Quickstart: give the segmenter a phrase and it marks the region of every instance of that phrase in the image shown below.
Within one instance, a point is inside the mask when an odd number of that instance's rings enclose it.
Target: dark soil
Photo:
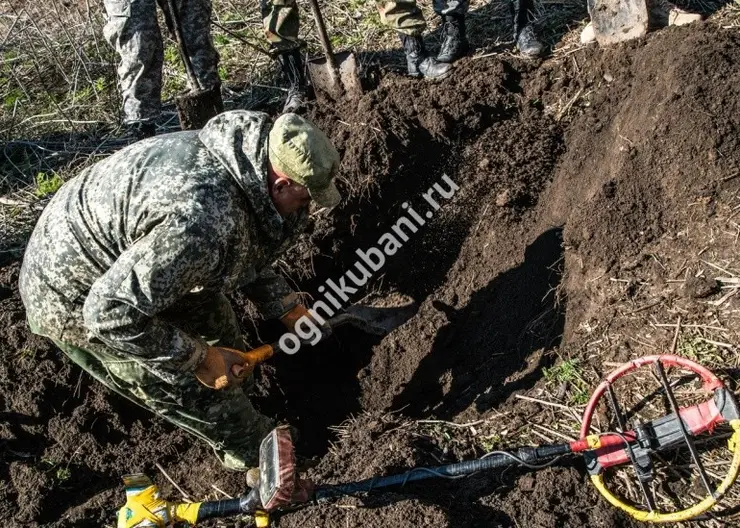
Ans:
[[[689,222],[709,222],[736,188],[740,162],[740,36],[707,23],[692,27],[666,29],[638,43],[606,50],[587,48],[539,65],[495,58],[460,61],[452,78],[440,83],[424,83],[389,74],[358,102],[315,107],[311,116],[330,134],[343,155],[342,186],[348,199],[331,216],[318,216],[311,232],[285,259],[285,271],[301,290],[318,299],[318,286],[354,267],[357,249],[367,250],[405,213],[405,201],[423,216],[430,209],[421,195],[445,174],[460,187],[356,296],[403,294],[416,299],[419,313],[383,340],[343,328],[327,343],[290,357],[278,357],[258,371],[255,401],[263,412],[292,423],[300,429],[299,455],[311,463],[310,475],[320,481],[339,482],[482,454],[479,447],[461,444],[444,448],[406,426],[408,419],[434,419],[461,422],[506,416],[491,426],[512,431],[544,412],[541,406],[511,397],[544,385],[542,369],[556,362],[556,351],[567,352],[600,370],[602,361],[622,361],[637,354],[628,344],[619,344],[597,359],[587,353],[581,323],[598,319],[614,326],[633,324],[617,318],[626,305],[642,306],[666,291],[603,286],[594,279],[610,274],[634,279],[663,276],[652,256],[661,255],[661,266],[679,273],[698,250],[675,233]],[[208,450],[190,437],[95,384],[48,343],[28,333],[17,292],[18,262],[0,269],[0,461],[0,519],[8,526],[98,527],[114,525],[114,513],[123,501],[121,474],[145,470],[171,499],[180,496],[153,465],[158,462],[194,498],[218,497],[212,485],[235,495],[243,491],[243,476],[223,471]],[[630,526],[630,521],[596,496],[580,463],[529,473],[478,474],[467,480],[409,485],[403,493],[385,493],[283,515],[278,526]],[[279,335],[279,326],[252,320],[252,307],[238,294],[234,299],[247,333],[268,342]],[[674,301],[690,314],[700,298],[717,294],[711,276]],[[331,428],[357,416],[338,431]]]

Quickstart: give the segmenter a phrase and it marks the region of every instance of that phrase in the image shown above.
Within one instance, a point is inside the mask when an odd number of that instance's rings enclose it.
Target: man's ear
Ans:
[[[279,194],[285,190],[285,189],[291,185],[291,181],[287,178],[279,176],[273,183],[273,188],[275,193]]]

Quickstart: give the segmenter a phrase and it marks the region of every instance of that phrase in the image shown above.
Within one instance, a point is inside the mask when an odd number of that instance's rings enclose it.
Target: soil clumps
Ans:
[[[258,371],[254,401],[262,411],[299,427],[298,452],[318,482],[350,481],[420,465],[436,465],[480,455],[545,415],[544,407],[511,396],[547,387],[542,371],[564,354],[603,374],[603,362],[625,361],[639,352],[628,338],[593,354],[594,327],[630,331],[641,326],[634,314],[664,316],[669,307],[700,315],[699,300],[719,296],[714,276],[673,287],[672,281],[697,263],[698,235],[685,227],[718,222],[732,205],[740,177],[740,36],[705,24],[661,31],[640,42],[609,49],[589,48],[536,65],[500,58],[461,60],[450,80],[430,84],[389,74],[358,102],[314,107],[311,117],[329,133],[342,154],[343,205],[329,215],[317,214],[312,229],[279,265],[300,290],[318,299],[318,288],[329,278],[338,279],[359,260],[355,250],[371,248],[411,207],[425,220],[354,298],[400,294],[413,297],[419,304],[418,314],[383,340],[343,328],[327,343],[290,357],[276,357]],[[215,458],[199,442],[97,385],[49,343],[28,333],[17,287],[18,261],[0,268],[0,479],[0,518],[9,526],[97,527],[111,524],[124,497],[120,475],[140,470],[150,474],[172,500],[180,496],[154,466],[157,462],[195,499],[222,497],[213,487],[235,494],[243,491],[243,476],[220,469]],[[315,506],[278,518],[280,528],[312,526],[630,526],[630,520],[597,497],[580,462],[539,471],[480,474],[465,480],[409,484],[406,489],[361,499],[346,498],[336,506]],[[280,337],[279,325],[254,321],[252,306],[237,293],[233,302],[254,345]],[[467,423],[484,420],[477,433],[448,441],[444,429],[420,429],[409,420]],[[451,189],[444,176],[458,189],[434,211],[422,195],[436,184]]]

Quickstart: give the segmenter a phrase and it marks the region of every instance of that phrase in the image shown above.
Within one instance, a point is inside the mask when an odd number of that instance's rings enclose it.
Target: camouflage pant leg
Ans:
[[[448,15],[464,15],[468,12],[469,0],[434,0],[433,4],[434,12],[441,16]]]
[[[396,1],[376,1],[376,6],[380,14],[381,22],[400,33],[415,36],[421,35],[426,28],[426,23],[420,9],[418,7],[415,0],[398,0]]]
[[[285,51],[297,48],[301,44],[298,38],[299,28],[299,12],[296,4],[296,0],[260,0],[261,13],[265,35],[272,48],[278,51]]]
[[[224,466],[238,470],[252,467],[257,463],[259,443],[274,426],[273,421],[257,412],[247,397],[244,388],[253,382],[251,378],[241,387],[234,387],[218,391],[210,389],[200,384],[192,373],[184,375],[173,384],[168,384],[133,360],[124,360],[111,351],[85,349],[72,344],[55,341],[58,347],[77,364],[110,389],[161,416],[172,423],[198,437],[210,445]],[[210,344],[243,348],[235,314],[224,295],[214,295],[209,299],[203,298],[184,304],[183,325],[199,329]],[[198,314],[198,309],[211,310]],[[29,321],[33,332],[34,325]]]
[[[202,90],[209,90],[220,83],[218,68],[219,56],[214,46],[210,26],[211,22],[212,6],[211,0],[173,0],[179,15],[184,41],[184,46],[187,51],[191,61],[194,73]]]
[[[104,30],[104,36],[116,51],[120,59],[117,71],[123,102],[124,122],[144,121],[156,119],[160,111],[162,82],[163,46],[156,14],[156,0],[103,0],[108,17]]]

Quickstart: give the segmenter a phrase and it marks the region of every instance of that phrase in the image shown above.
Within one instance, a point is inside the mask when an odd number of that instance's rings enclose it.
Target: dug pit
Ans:
[[[311,477],[328,482],[357,479],[421,464],[437,464],[482,454],[490,446],[524,430],[548,412],[542,405],[513,397],[549,386],[542,372],[566,355],[599,374],[605,362],[620,362],[642,352],[628,339],[595,349],[593,327],[627,332],[679,306],[688,314],[703,314],[697,298],[673,296],[670,281],[696,262],[698,250],[723,252],[727,245],[693,231],[679,236],[688,224],[723,222],[740,182],[740,38],[736,34],[706,25],[665,30],[641,42],[607,50],[590,47],[537,65],[502,58],[464,59],[448,81],[432,84],[388,75],[358,102],[313,108],[311,117],[329,133],[342,154],[341,186],[346,198],[337,211],[315,215],[312,230],[278,265],[312,302],[327,279],[340,277],[357,262],[356,250],[371,247],[412,206],[426,221],[353,298],[411,296],[420,307],[413,318],[383,339],[342,328],[326,343],[290,357],[276,357],[258,371],[254,401],[263,413],[294,423],[301,432],[298,452]],[[180,497],[155,464],[196,499],[243,491],[243,476],[222,470],[207,449],[189,436],[99,387],[43,340],[28,334],[17,290],[18,261],[0,270],[0,387],[2,448],[0,518],[12,526],[96,527],[113,524],[113,513],[123,500],[120,475],[138,470],[154,476],[168,497]],[[278,526],[624,526],[631,523],[590,489],[582,465],[576,463],[529,474],[478,475],[465,481],[427,484],[333,506],[313,507],[279,518]],[[233,301],[252,342],[269,342],[281,334],[277,325],[254,321],[251,305],[237,293]],[[430,217],[422,194],[446,176],[460,188]],[[480,424],[457,435],[448,434],[443,423]],[[668,342],[670,331],[652,336]],[[422,421],[433,429],[407,426]],[[563,387],[565,401],[575,388]]]

